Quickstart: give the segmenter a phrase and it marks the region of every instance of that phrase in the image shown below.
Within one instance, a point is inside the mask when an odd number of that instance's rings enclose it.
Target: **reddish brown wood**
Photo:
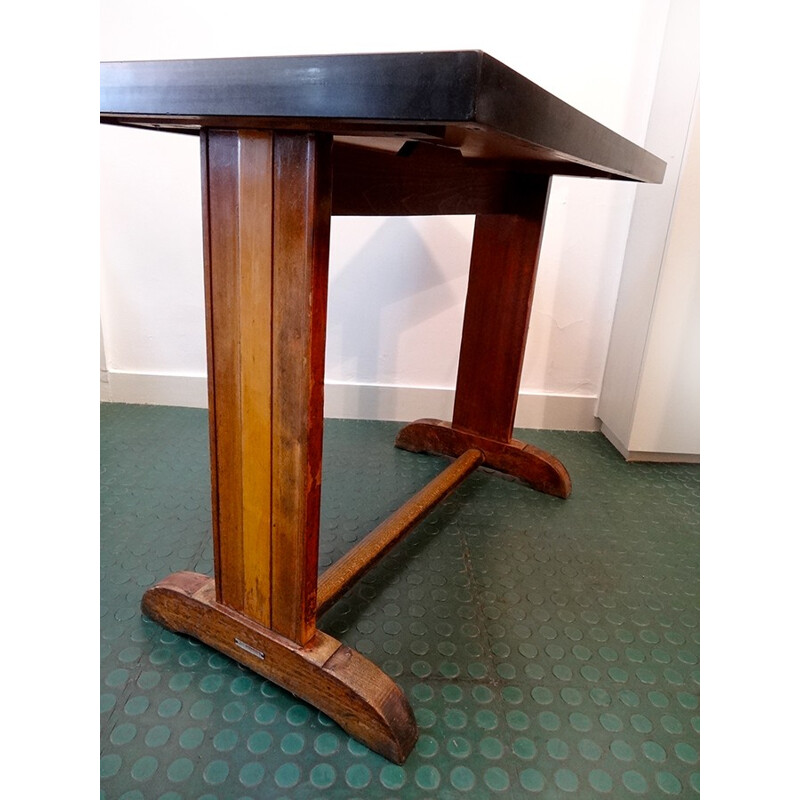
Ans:
[[[512,421],[535,266],[544,190],[534,195],[535,209],[525,215],[478,216],[457,397],[458,428],[417,423],[398,437],[399,445],[453,455],[459,460],[372,533],[322,577],[318,598],[317,575],[328,247],[331,206],[331,139],[324,135],[246,130],[204,132],[203,169],[213,520],[216,582],[193,574],[175,574],[144,594],[143,610],[169,628],[196,637],[313,703],[365,744],[399,763],[406,757],[418,734],[407,702],[393,682],[368,661],[316,630],[316,618],[480,463],[520,475],[541,490],[566,496],[569,478],[556,460],[520,443],[500,441]],[[478,363],[499,353],[503,356],[486,371],[499,388],[500,401],[480,385],[486,378]],[[421,191],[420,177],[435,175],[428,155],[401,194]],[[435,160],[452,177],[464,166],[437,152]],[[481,187],[508,197],[509,187],[492,179]],[[511,290],[516,270],[524,276],[522,301]],[[488,325],[490,348],[473,334]]]
[[[536,273],[548,182],[543,180],[536,196],[537,208],[528,215],[480,215],[476,217],[453,414],[453,427],[502,442],[510,441],[513,428]]]
[[[142,608],[150,617],[174,631],[194,636],[321,709],[357,739],[394,762],[402,764],[418,738],[410,705],[394,682],[359,654],[317,630],[317,576],[327,272],[330,214],[330,137],[309,134],[260,131],[210,131],[203,134],[203,171],[213,526],[216,580],[193,573],[175,573],[144,593]]]
[[[541,176],[528,174],[510,168],[506,162],[464,158],[458,149],[422,142],[406,141],[405,145],[396,152],[334,142],[333,152],[333,214],[338,215],[428,215],[451,214],[505,214],[535,212]]]
[[[273,303],[272,361],[273,365],[273,451],[272,630],[303,644],[316,630],[319,514],[322,460],[324,364],[326,323],[328,258],[331,204],[330,137],[307,134],[275,134],[274,174]]]
[[[571,480],[567,471],[559,460],[545,451],[515,439],[503,442],[458,429],[443,421],[432,419],[420,419],[406,426],[399,432],[395,443],[397,447],[414,452],[424,452],[456,457],[471,449],[479,450],[483,454],[484,466],[516,477],[538,490],[562,498],[567,498],[571,492]]]
[[[560,461],[548,453],[512,438],[547,196],[548,178],[538,178],[528,202],[529,206],[524,214],[480,214],[476,217],[452,424],[430,419],[419,420],[403,428],[396,438],[396,446],[416,452],[427,452],[456,457],[472,448],[482,451],[486,466],[517,477],[540,491],[564,498],[571,493],[571,479]]]
[[[307,642],[315,632],[327,271],[330,212],[330,140],[325,136],[248,131],[209,131],[204,137],[204,191],[213,514],[218,600],[296,642]]]
[[[318,612],[320,616],[394,546],[402,540],[428,513],[454,490],[483,462],[483,456],[479,450],[467,450],[442,472],[363,539],[346,554],[324,572],[319,581],[318,590]]]
[[[239,411],[241,404],[241,378],[239,373],[240,313],[239,273],[240,269],[238,202],[239,190],[238,150],[239,140],[235,132],[216,132],[203,137],[203,182],[207,343],[209,394],[209,422],[211,446],[212,516],[218,600],[243,610],[245,605],[244,560],[242,525],[242,460]],[[269,624],[269,607],[262,610],[262,622]]]
[[[318,708],[339,724],[351,736],[395,763],[402,765],[417,739],[417,726],[409,703],[397,685],[371,662],[358,653],[318,630],[303,646],[285,638],[216,599],[213,579],[195,573],[185,572],[172,575],[147,591],[143,600],[143,608],[149,617],[173,631],[191,636],[225,654]]]
[[[270,208],[273,190],[273,180],[269,170],[274,142],[272,135],[259,132],[242,132],[239,136],[239,195],[238,199],[240,279],[239,288],[240,328],[240,354],[239,379],[241,386],[242,529],[244,612],[258,620],[271,619],[272,605],[271,595],[273,550],[270,530],[273,487],[271,481],[271,416],[264,411],[274,406],[272,381],[271,326],[272,270],[268,269],[271,259],[272,218],[263,211]],[[256,469],[250,465],[264,465]]]

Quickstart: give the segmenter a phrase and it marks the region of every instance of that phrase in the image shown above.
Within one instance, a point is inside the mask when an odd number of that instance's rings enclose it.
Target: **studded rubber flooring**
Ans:
[[[551,498],[482,470],[474,474],[323,618],[319,627],[365,654],[398,682],[410,700],[420,728],[419,742],[403,767],[395,766],[351,739],[325,716],[205,646],[169,632],[142,616],[138,606],[144,589],[175,570],[212,571],[206,417],[203,410],[104,404],[101,411],[101,796],[107,800],[227,800],[272,798],[497,798],[696,797],[699,792],[699,467],[686,465],[627,465],[601,434],[518,430],[516,435],[558,455],[571,473],[575,491],[568,501]],[[396,450],[392,445],[397,423],[326,420],[320,568],[328,565],[445,466],[443,459]]]

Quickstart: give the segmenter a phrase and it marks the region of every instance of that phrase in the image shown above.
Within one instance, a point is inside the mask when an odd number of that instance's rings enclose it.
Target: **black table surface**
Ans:
[[[663,161],[564,102],[482,51],[433,52],[113,62],[101,63],[101,119],[103,123],[196,133],[205,128],[265,128],[329,132],[339,139],[369,147],[399,150],[405,142],[422,141],[460,151],[465,158],[512,164],[519,170],[661,183],[666,166]]]

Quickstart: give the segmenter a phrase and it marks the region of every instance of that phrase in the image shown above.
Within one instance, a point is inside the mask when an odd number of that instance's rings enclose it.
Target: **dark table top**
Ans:
[[[581,113],[489,55],[479,51],[436,52],[120,62],[101,63],[101,123],[140,126],[195,134],[204,128],[267,128],[329,132],[343,142],[372,148],[398,150],[407,141],[422,141],[456,150],[473,161],[502,162],[523,171],[661,182],[666,165],[663,161]]]

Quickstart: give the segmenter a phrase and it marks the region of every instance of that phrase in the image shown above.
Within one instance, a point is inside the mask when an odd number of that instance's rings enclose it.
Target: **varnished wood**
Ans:
[[[244,554],[242,508],[243,504],[242,421],[240,415],[242,388],[242,377],[239,370],[241,336],[239,218],[239,139],[234,131],[205,136],[201,152],[203,157],[204,233],[205,242],[207,349],[209,384],[209,423],[211,443],[212,515],[218,600],[241,610],[245,609]],[[268,605],[259,620],[265,624],[270,624]]]
[[[244,612],[258,621],[272,620],[272,512],[273,500],[272,473],[272,431],[270,410],[275,405],[272,382],[272,325],[273,269],[268,268],[272,260],[273,216],[264,212],[272,206],[273,178],[270,169],[273,159],[274,137],[271,133],[246,131],[237,134],[239,142],[238,166],[240,186],[238,201],[240,269],[239,299],[241,310],[239,379],[242,385],[241,403],[242,437],[242,529]]]
[[[196,637],[321,709],[355,738],[396,763],[403,763],[417,739],[417,728],[408,702],[396,684],[365,658],[317,630],[317,575],[327,274],[330,215],[330,137],[302,133],[214,130],[203,134],[203,184],[213,524],[216,581],[193,573],[173,574],[145,593],[141,606],[147,615],[172,630]]]
[[[325,136],[276,133],[274,170],[273,301],[272,361],[273,365],[273,457],[272,630],[303,644],[316,630],[318,542],[322,457],[324,365],[327,301],[327,279],[330,230],[330,138]]]
[[[204,179],[212,469],[212,493],[218,600],[299,644],[313,637],[316,621],[316,586],[322,434],[322,398],[330,209],[330,140],[323,136],[245,131],[210,131],[204,138]]]
[[[318,584],[318,614],[321,615],[332,605],[393,547],[403,539],[428,513],[462,483],[483,461],[483,454],[478,450],[467,450],[442,472],[323,573]]]
[[[417,739],[417,728],[413,713],[405,696],[393,681],[362,655],[318,630],[304,645],[289,640],[217,600],[212,578],[195,573],[185,572],[171,575],[146,592],[143,601],[143,609],[150,618],[173,631],[194,637],[239,662],[324,712],[354,738],[394,763],[403,764]]]
[[[272,216],[263,212],[272,202],[272,134],[268,132],[243,132],[225,131],[204,137],[204,194],[206,211],[206,257],[211,426],[213,444],[212,474],[219,599],[264,624],[271,625],[271,423],[269,410],[272,406],[270,301],[272,296],[271,259]]]
[[[570,495],[572,487],[571,480],[565,467],[558,459],[545,451],[515,439],[502,442],[455,428],[449,423],[434,419],[421,419],[407,425],[398,434],[395,443],[397,447],[414,452],[421,452],[456,457],[469,450],[476,449],[482,453],[484,466],[516,477],[539,491],[565,499]]]
[[[476,216],[457,378],[453,417],[453,427],[502,442],[509,442],[514,423],[536,273],[547,191],[547,180],[541,180],[535,195],[536,207],[527,215]]]
[[[410,140],[396,152],[360,147],[353,144],[335,144],[333,150],[333,215],[363,215],[508,214],[535,212],[542,177],[513,170],[507,163],[463,158],[459,149]]]

